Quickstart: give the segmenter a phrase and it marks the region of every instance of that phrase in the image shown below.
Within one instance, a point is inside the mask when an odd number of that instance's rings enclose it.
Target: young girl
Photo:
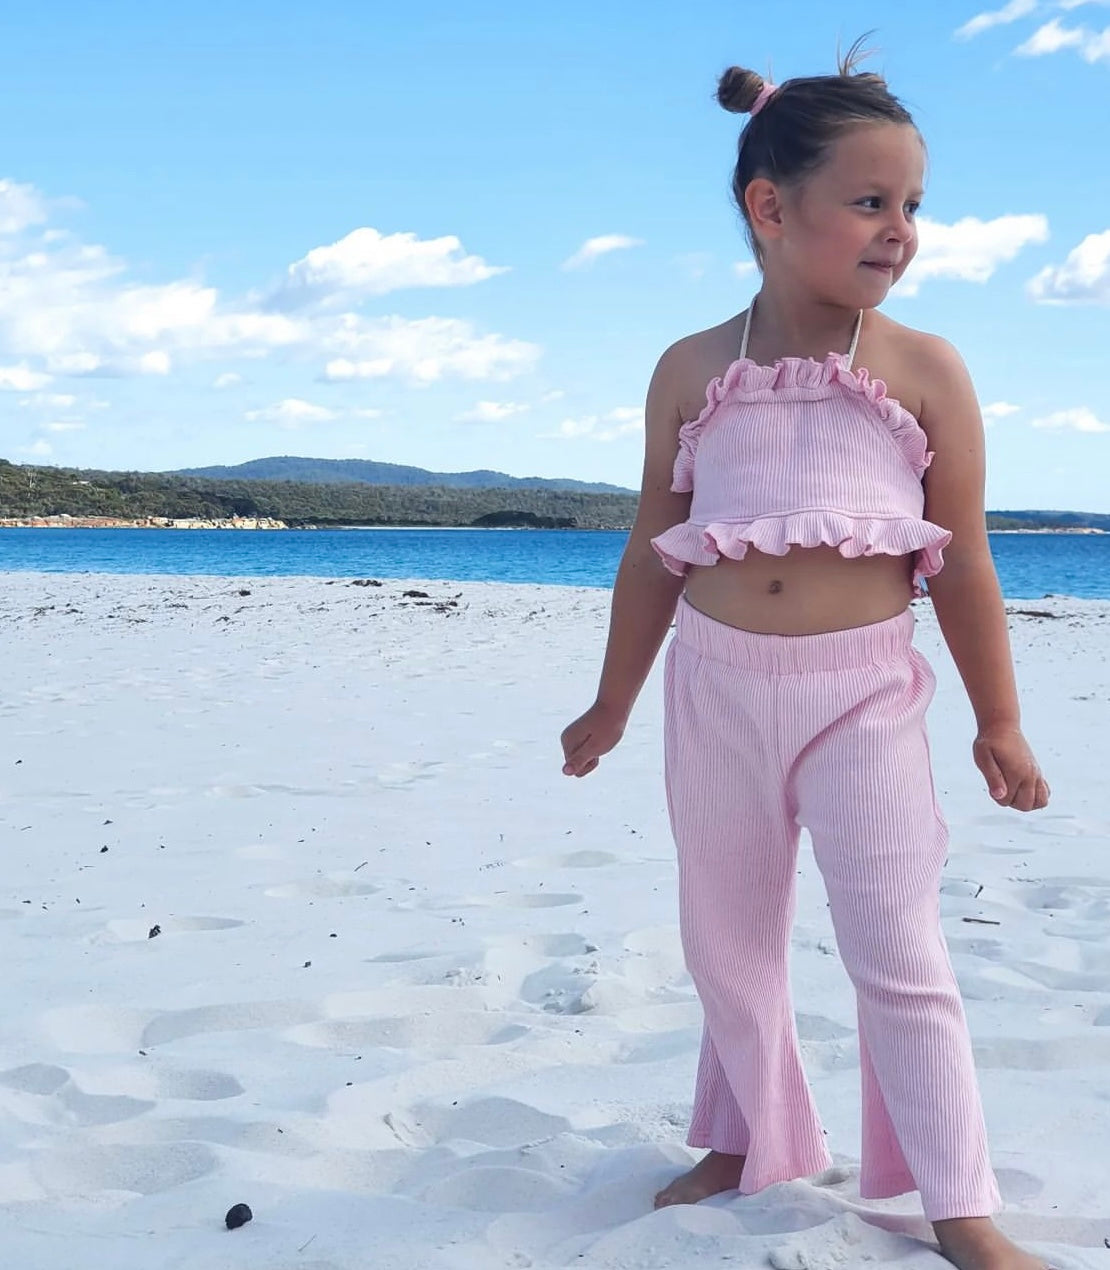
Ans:
[[[660,359],[647,394],[645,465],[638,514],[616,578],[608,643],[596,702],[562,733],[566,775],[585,776],[616,743],[673,618],[677,626],[664,663],[666,789],[679,866],[680,921],[685,958],[704,1008],[705,1026],[688,1144],[710,1152],[656,1197],[656,1206],[692,1202],[734,1187],[745,1193],[823,1170],[831,1163],[800,1059],[787,977],[799,827],[808,828],[828,894],[839,950],[857,994],[863,1105],[861,1196],[886,1197],[917,1189],[945,1256],[964,1270],[1043,1270],[1043,1263],[1014,1246],[990,1221],[1001,1201],[991,1168],[965,1016],[939,921],[939,883],[948,837],[934,794],[924,719],[936,680],[913,642],[912,597],[928,592],[977,719],[974,758],[996,803],[1026,812],[1046,806],[1049,791],[1022,733],[1003,605],[985,531],[983,429],[975,394],[960,356],[942,339],[898,324],[876,311],[914,258],[926,150],[911,117],[876,74],[856,73],[857,43],[834,74],[767,85],[754,72],[732,68],[719,81],[722,106],[752,116],[741,134],[733,187],[763,279],[746,313],[675,343]]]

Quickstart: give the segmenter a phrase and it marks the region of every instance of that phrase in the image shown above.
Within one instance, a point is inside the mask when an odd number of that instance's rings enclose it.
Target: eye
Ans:
[[[870,211],[878,211],[883,203],[883,196],[880,194],[867,194],[867,197],[859,199],[861,206],[865,206]],[[906,216],[913,218],[921,209],[921,203],[910,202],[906,204]]]

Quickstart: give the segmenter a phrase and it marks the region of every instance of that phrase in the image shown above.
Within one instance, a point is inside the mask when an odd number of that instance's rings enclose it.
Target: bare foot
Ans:
[[[990,1218],[962,1218],[935,1222],[933,1226],[944,1256],[961,1270],[1053,1270],[1040,1259],[1021,1250],[998,1229]]]
[[[676,1179],[655,1196],[654,1205],[655,1209],[676,1204],[693,1204],[712,1195],[738,1188],[745,1157],[711,1151],[690,1170]]]

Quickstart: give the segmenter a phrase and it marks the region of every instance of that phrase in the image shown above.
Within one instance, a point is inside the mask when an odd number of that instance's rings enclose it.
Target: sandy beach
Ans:
[[[0,900],[3,1006],[0,1034],[0,1230],[5,1266],[41,1270],[97,1264],[113,1270],[491,1270],[532,1266],[632,1270],[700,1265],[822,1270],[869,1265],[944,1270],[916,1198],[858,1199],[859,1077],[853,993],[837,954],[820,878],[803,837],[792,973],[806,1063],[836,1166],[822,1176],[653,1213],[653,1191],[697,1157],[685,1145],[701,1014],[678,944],[674,862],[662,786],[660,667],[652,674],[623,743],[586,781],[561,776],[558,732],[591,701],[606,635],[609,593],[599,590],[469,583],[5,573],[0,591],[0,829],[6,870]],[[941,898],[945,929],[969,1014],[1008,1233],[1065,1270],[1103,1270],[1110,1265],[1110,822],[1104,769],[1110,710],[1110,603],[1057,598],[1008,604],[1027,731],[1054,790],[1050,808],[1026,817],[993,805],[971,760],[972,717],[927,601],[918,604],[918,643],[939,674],[931,724],[937,783],[953,839]],[[251,1205],[254,1221],[229,1232],[223,1215],[236,1202]]]

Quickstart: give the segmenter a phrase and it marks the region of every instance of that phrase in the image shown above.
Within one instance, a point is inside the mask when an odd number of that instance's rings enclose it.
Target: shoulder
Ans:
[[[695,419],[705,405],[707,385],[715,378],[723,376],[738,354],[742,328],[742,315],[737,315],[717,325],[680,338],[665,350],[658,361],[653,379],[653,385],[665,390],[681,420]]]
[[[954,403],[958,403],[960,415],[964,415],[972,407],[977,415],[978,407],[970,375],[963,359],[956,348],[943,337],[897,323],[883,315],[876,315],[872,339],[877,355],[874,361],[883,367],[883,376],[892,395],[912,413],[926,429],[939,419],[951,418]]]

